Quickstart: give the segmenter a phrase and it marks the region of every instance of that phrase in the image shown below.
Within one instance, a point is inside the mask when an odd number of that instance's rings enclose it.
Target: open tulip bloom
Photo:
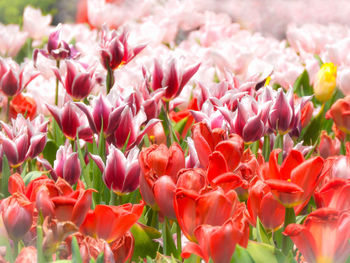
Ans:
[[[78,0],[77,23],[51,26],[51,17],[32,7],[26,7],[23,16],[23,26],[0,24],[0,262],[98,262],[247,263],[270,262],[299,263],[341,263],[350,262],[350,35],[348,17],[342,20],[346,10],[350,10],[350,2],[341,0],[342,13],[335,4],[322,9],[319,1],[269,1],[269,5],[254,5],[254,1],[222,0],[213,13],[214,0],[190,1],[156,1]],[[314,16],[322,12],[324,25],[304,23],[319,20]],[[291,12],[298,26],[289,21]]]

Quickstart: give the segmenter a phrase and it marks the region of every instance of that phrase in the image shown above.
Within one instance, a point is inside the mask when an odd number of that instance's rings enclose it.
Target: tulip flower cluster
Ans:
[[[80,0],[77,21],[85,23],[51,25],[51,16],[42,16],[41,11],[26,6],[22,27],[0,25],[0,74],[0,262],[178,262],[251,263],[258,262],[315,263],[348,262],[350,258],[350,147],[350,64],[348,58],[350,31],[345,25],[322,26],[315,24],[288,27],[283,40],[248,31],[244,22],[237,24],[226,14],[211,11],[211,1],[138,1]]]

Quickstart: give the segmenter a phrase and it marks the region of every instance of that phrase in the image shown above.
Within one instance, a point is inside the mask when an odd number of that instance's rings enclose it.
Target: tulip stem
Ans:
[[[15,240],[13,240],[13,258],[14,258],[16,259],[18,255],[19,243],[19,241]]]
[[[284,135],[279,133],[278,133],[275,139],[274,145],[274,149],[281,149],[281,151],[278,156],[278,163],[281,165],[283,161],[283,139]]]
[[[113,86],[115,80],[114,79],[114,71],[109,67],[108,66],[107,73],[106,84],[107,94],[109,94],[111,89]]]
[[[176,232],[177,236],[176,234],[177,238],[177,249],[179,252],[180,254],[182,250],[181,235],[181,230],[180,226],[178,222],[176,222]]]
[[[266,162],[269,160],[270,152],[271,151],[270,144],[270,139],[269,135],[265,135],[264,138],[263,151],[263,155]]]
[[[285,217],[284,228],[283,227],[284,231],[288,225],[296,222],[295,212],[293,207],[289,208],[286,208],[285,211]],[[286,256],[291,249],[293,244],[289,237],[284,235],[283,234],[282,247],[282,251]]]
[[[8,98],[7,96],[7,105],[6,112],[7,110],[6,115],[6,121],[7,123],[10,119],[10,104],[13,97],[9,96]]]
[[[55,104],[57,107],[58,103],[58,99],[59,85],[59,80],[57,76],[56,78],[56,85],[55,100]],[[60,61],[58,60],[56,60],[56,66],[59,71],[60,65]]]

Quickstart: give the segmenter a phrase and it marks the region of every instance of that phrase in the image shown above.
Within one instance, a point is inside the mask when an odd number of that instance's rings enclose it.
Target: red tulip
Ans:
[[[207,186],[206,174],[205,170],[204,170],[200,168],[194,168],[192,169],[183,169],[178,172],[178,176],[177,185],[176,184],[177,189],[183,189],[192,190],[198,193]]]
[[[338,99],[332,106],[328,112],[326,114],[326,119],[333,119],[333,120],[335,124],[338,129],[345,133],[350,134],[350,117],[348,113],[350,109],[350,96],[346,96],[345,98]]]
[[[116,263],[122,263],[127,261],[131,259],[134,251],[134,246],[135,240],[133,236],[130,232],[131,231],[127,231],[122,237],[116,240],[109,244],[114,255],[114,259]]]
[[[66,196],[60,196],[52,197],[51,200],[54,205],[54,209],[55,217],[60,221],[71,221],[77,225],[78,227],[82,224],[86,217],[90,208],[92,201],[92,193],[97,191],[93,189],[88,189],[86,190],[77,190]]]
[[[242,242],[246,233],[244,229],[248,229],[248,223],[243,223],[239,220],[229,219],[223,225],[215,226],[205,225],[201,225],[196,229],[194,233],[197,240],[198,240],[198,244],[192,242],[188,243],[183,249],[181,256],[184,258],[188,258],[191,254],[195,254],[201,257],[208,263],[211,257],[214,263],[225,263],[229,262],[235,250],[236,244],[245,245]]]
[[[341,211],[350,210],[350,184],[348,180],[343,179],[339,178],[335,178],[323,186],[320,190],[315,192],[314,196],[318,208],[328,207],[329,208],[333,208]]]
[[[321,133],[320,137],[319,150],[320,156],[325,159],[331,156],[334,156],[339,154],[340,150],[340,142],[337,138],[333,139],[328,135],[326,131],[322,130]]]
[[[210,183],[214,183],[214,180],[223,175],[234,171],[239,164],[244,150],[244,143],[243,139],[239,136],[235,134],[233,134],[230,139],[223,141],[219,142],[215,147],[213,152],[209,157],[209,161],[207,173],[207,176]]]
[[[263,169],[263,175],[272,192],[276,199],[286,207],[293,207],[298,206],[297,213],[304,207],[312,195],[319,181],[324,161],[321,157],[316,157],[305,160],[301,152],[292,149],[280,167],[277,163],[278,155],[280,150],[276,149],[271,153],[269,162]]]
[[[219,226],[223,224],[234,215],[237,211],[242,209],[245,205],[239,203],[237,195],[233,190],[226,193],[221,189],[214,190],[200,194],[192,190],[180,189],[176,190],[174,202],[175,213],[181,229],[188,239],[192,240],[196,240],[194,232],[199,225],[206,224],[214,226]]]
[[[80,228],[80,232],[88,235],[106,240],[109,243],[116,240],[121,237],[131,228],[133,224],[137,222],[143,211],[144,205],[143,201],[141,203],[132,205],[130,203],[119,206],[96,205],[95,210],[90,210]]]
[[[285,210],[284,206],[275,199],[271,193],[269,188],[266,184],[261,181],[257,181],[249,190],[249,195],[247,203],[247,207],[253,224],[256,225],[256,218],[258,217],[263,225],[266,229],[274,231],[281,227],[284,221],[285,217]]]
[[[25,185],[23,180],[20,174],[16,173],[10,176],[8,182],[8,190],[10,194],[13,194],[17,192],[20,193],[25,193]]]
[[[33,204],[21,193],[14,193],[13,195],[1,201],[0,209],[2,216],[3,221],[8,234],[12,239],[17,241],[21,239],[29,230],[32,225],[33,221]]]
[[[27,247],[24,247],[20,252],[15,261],[15,263],[24,263],[37,262],[37,250],[35,247],[31,246]]]
[[[326,262],[345,262],[350,253],[350,245],[349,241],[350,237],[350,214],[347,212],[340,212],[337,210],[329,208],[322,208],[324,209],[319,209],[309,214],[303,225],[293,224],[288,225],[283,234],[289,236],[302,254],[306,261],[311,263]]]
[[[31,120],[35,117],[37,109],[37,105],[35,100],[32,98],[28,96],[24,96],[24,95],[20,93],[11,100],[10,105],[9,113],[11,118],[16,118],[18,114],[21,114],[27,118],[30,118]]]
[[[140,166],[142,171],[140,179],[140,190],[143,198],[148,204],[152,205],[157,204],[163,214],[171,218],[175,218],[173,207],[173,199],[175,192],[178,171],[185,167],[185,159],[184,154],[180,146],[175,142],[169,149],[164,145],[153,145],[150,147],[142,150],[139,157]]]
[[[209,161],[209,155],[213,152],[216,145],[225,138],[225,131],[221,129],[217,129],[211,130],[205,122],[201,122],[193,125],[192,130],[192,138],[194,142],[195,149],[196,149],[199,161],[205,169],[208,167]]]

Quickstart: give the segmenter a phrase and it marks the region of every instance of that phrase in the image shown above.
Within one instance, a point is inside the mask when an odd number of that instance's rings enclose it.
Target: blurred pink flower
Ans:
[[[52,19],[51,15],[49,15],[43,16],[41,11],[40,9],[36,9],[30,6],[28,6],[24,9],[23,18],[23,31],[27,32],[29,36],[35,40],[41,40],[45,35],[46,37],[49,33],[49,26],[51,23]]]

